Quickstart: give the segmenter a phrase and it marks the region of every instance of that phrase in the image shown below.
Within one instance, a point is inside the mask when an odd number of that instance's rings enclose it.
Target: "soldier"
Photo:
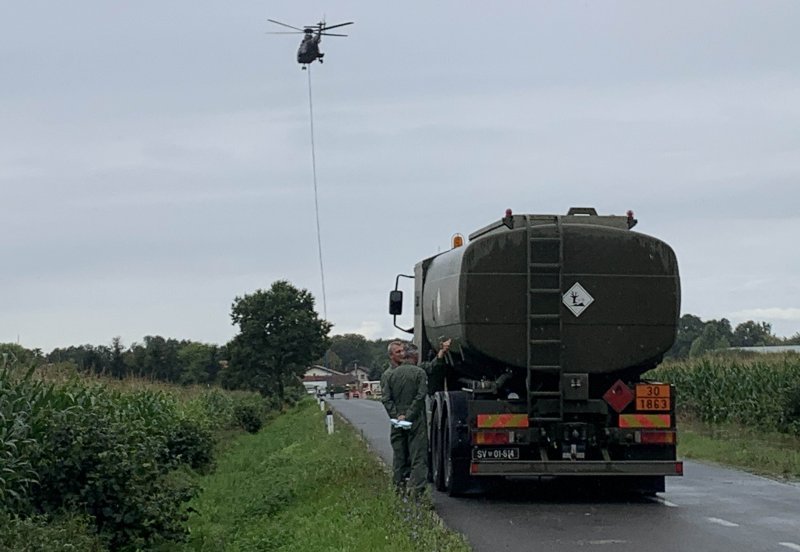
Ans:
[[[427,434],[425,404],[425,397],[427,393],[427,377],[423,369],[409,362],[417,349],[412,349],[407,357],[404,349],[403,364],[389,369],[387,374],[382,380],[382,401],[390,418],[412,423],[410,428],[392,427],[390,437],[393,450],[393,481],[398,488],[402,487],[405,478],[408,474],[410,489],[419,494],[424,493],[427,481]],[[397,350],[393,351],[390,343],[390,357],[393,361],[392,353],[399,356]]]
[[[416,360],[412,363],[419,365],[425,371],[428,378],[428,394],[432,395],[437,391],[444,390],[445,362],[444,358],[449,351],[452,339],[448,339],[440,342],[440,347],[435,357],[431,361],[420,363]]]
[[[385,381],[391,371],[405,361],[405,350],[406,344],[402,341],[397,340],[390,342],[387,348],[390,362],[390,367],[381,375],[381,388],[385,388]]]
[[[384,406],[386,407],[384,400],[386,393],[388,377],[394,369],[405,361],[405,352],[406,342],[399,340],[395,340],[388,344],[387,349],[390,365],[383,373],[380,378],[382,393],[381,401],[384,402]],[[410,476],[410,462],[404,462],[402,468],[402,472],[399,477],[397,485],[404,483]],[[393,456],[393,460],[398,458],[396,452]],[[392,416],[387,407],[387,412],[391,418]]]

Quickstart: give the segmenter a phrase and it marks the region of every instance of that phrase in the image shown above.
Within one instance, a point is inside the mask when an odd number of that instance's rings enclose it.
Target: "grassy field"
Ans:
[[[197,511],[190,518],[190,540],[180,549],[188,551],[359,551],[363,550],[412,551],[468,551],[468,547],[461,537],[446,530],[432,511],[397,497],[391,489],[388,476],[372,453],[368,451],[349,425],[339,423],[335,434],[330,436],[325,433],[322,413],[313,401],[304,402],[270,422],[258,434],[239,436],[219,459],[216,471],[200,480],[204,490],[190,505]]]
[[[677,407],[679,414],[679,454],[687,458],[717,462],[772,477],[796,479],[800,478],[800,355],[791,354],[759,355],[717,354],[694,359],[666,362],[657,369],[648,373],[646,377],[676,384],[677,392]]]
[[[742,469],[765,476],[794,480],[800,480],[800,437],[774,432],[767,432],[732,424],[714,426],[689,419],[679,421],[679,455],[684,458],[709,461]]]

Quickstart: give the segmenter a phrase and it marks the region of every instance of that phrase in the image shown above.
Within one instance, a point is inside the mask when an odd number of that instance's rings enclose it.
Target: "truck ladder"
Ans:
[[[528,413],[530,421],[563,421],[563,397],[561,387],[561,337],[562,333],[561,308],[561,269],[563,262],[563,251],[560,216],[553,216],[552,222],[544,221],[538,216],[535,225],[530,217],[526,217],[527,237],[527,338],[527,374],[526,378]],[[542,400],[551,405],[556,398],[557,410],[540,408]]]

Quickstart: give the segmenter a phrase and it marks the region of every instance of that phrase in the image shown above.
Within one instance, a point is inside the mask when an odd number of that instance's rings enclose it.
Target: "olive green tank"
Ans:
[[[510,215],[472,234],[467,244],[423,261],[416,266],[415,327],[424,347],[436,348],[442,338],[453,338],[459,369],[470,378],[491,377],[508,368],[524,370],[532,364],[558,366],[562,371],[593,374],[640,373],[657,364],[674,342],[680,307],[680,289],[677,260],[672,249],[663,241],[631,230],[633,217],[597,216],[593,209],[572,209],[569,215]]]

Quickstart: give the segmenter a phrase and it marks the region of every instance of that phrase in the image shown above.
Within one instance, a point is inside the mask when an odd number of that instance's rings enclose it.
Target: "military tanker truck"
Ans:
[[[653,494],[664,490],[664,476],[682,476],[682,462],[676,460],[675,388],[668,384],[642,380],[641,375],[657,365],[675,340],[680,304],[680,287],[676,255],[665,242],[630,229],[637,223],[630,210],[626,216],[598,216],[594,208],[573,208],[565,215],[515,215],[509,210],[502,219],[470,234],[468,242],[417,263],[414,276],[414,319],[413,339],[424,359],[433,357],[442,340],[451,339],[450,353],[430,370],[428,415],[431,477],[436,488],[453,496],[483,490],[499,477],[568,476],[610,482],[616,487]],[[402,314],[403,297],[397,285],[390,295],[390,315]]]

